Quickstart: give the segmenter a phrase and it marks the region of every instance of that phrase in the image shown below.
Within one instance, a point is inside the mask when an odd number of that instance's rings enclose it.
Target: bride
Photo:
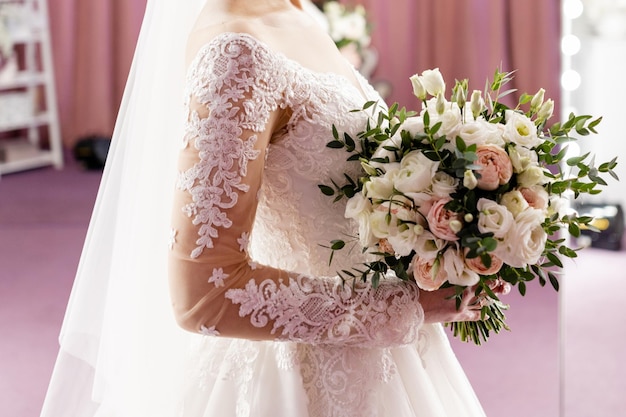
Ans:
[[[360,169],[345,160],[345,153],[327,148],[333,126],[354,136],[365,124],[365,114],[350,111],[380,97],[342,57],[322,28],[304,12],[298,0],[150,0],[99,194],[60,337],[61,348],[42,413],[44,417],[78,416],[187,417],[211,416],[334,417],[484,416],[483,412],[438,323],[479,318],[480,307],[469,290],[458,310],[447,290],[420,292],[414,284],[388,277],[375,289],[364,283],[343,285],[334,272],[364,262],[359,253],[345,253],[328,264],[328,251],[322,245],[344,234],[354,234],[353,225],[343,217],[345,206],[322,195],[317,185]]]

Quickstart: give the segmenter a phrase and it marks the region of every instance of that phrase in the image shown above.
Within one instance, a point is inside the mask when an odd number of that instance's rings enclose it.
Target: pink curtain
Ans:
[[[469,78],[472,89],[482,89],[486,80],[499,65],[505,70],[518,69],[512,86],[523,92],[533,93],[540,87],[545,87],[548,96],[559,102],[560,44],[560,0],[347,0],[346,3],[361,3],[368,9],[374,27],[373,42],[381,55],[375,78],[386,79],[394,85],[390,99],[408,107],[416,106],[416,100],[412,95],[408,76],[425,69],[439,67],[449,84],[456,78]],[[82,135],[97,133],[108,135],[112,132],[145,6],[146,0],[49,0],[57,82],[64,143],[69,147]]]
[[[59,107],[64,144],[68,147],[72,145],[83,135],[96,134],[111,135],[113,129],[147,0],[48,0]]]
[[[504,71],[518,70],[510,87],[532,94],[542,87],[546,89],[546,95],[554,99],[558,105],[560,94],[559,78],[560,74],[560,0],[528,0],[520,1],[498,0],[343,0],[344,3],[362,3],[371,16],[374,29],[373,42],[379,53],[379,64],[374,77],[392,81],[393,91],[388,101],[397,101],[408,108],[418,105],[412,93],[408,77],[425,69],[438,67],[450,85],[456,79],[470,78],[470,89],[483,89],[487,78],[491,78],[496,68],[501,67]]]

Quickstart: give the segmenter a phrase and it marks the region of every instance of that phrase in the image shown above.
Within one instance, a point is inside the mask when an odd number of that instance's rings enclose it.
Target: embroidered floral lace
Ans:
[[[361,260],[360,250],[338,257],[328,266],[329,250],[321,246],[342,235],[355,233],[343,215],[344,206],[323,196],[317,186],[359,167],[347,165],[344,153],[326,147],[332,126],[354,134],[363,126],[363,114],[349,111],[360,107],[372,90],[357,87],[344,77],[313,72],[269,48],[249,35],[223,34],[202,48],[190,68],[188,80],[188,104],[190,111],[180,161],[170,246],[171,250],[170,271],[173,304],[183,326],[199,333],[249,339],[295,341],[310,344],[330,344],[366,347],[387,347],[408,344],[415,340],[423,315],[418,299],[418,289],[411,284],[389,278],[375,290],[366,284],[342,285],[334,270],[354,266]]]

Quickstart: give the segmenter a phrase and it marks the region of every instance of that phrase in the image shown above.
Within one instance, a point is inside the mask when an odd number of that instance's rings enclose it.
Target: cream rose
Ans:
[[[424,156],[420,151],[412,151],[403,157],[401,162],[400,169],[394,181],[395,188],[402,193],[412,193],[424,191],[431,186],[432,179],[436,173],[439,165],[439,161],[433,161]]]
[[[477,203],[477,209],[479,213],[477,222],[478,228],[481,233],[493,233],[495,238],[500,239],[504,238],[514,223],[514,218],[512,214],[505,206],[501,205],[490,199],[480,198]]]
[[[544,171],[541,167],[530,165],[527,169],[520,173],[517,177],[518,184],[523,187],[530,187],[535,185],[544,184],[547,182],[547,178],[544,173]]]
[[[511,178],[513,171],[512,165],[509,157],[505,150],[495,145],[484,145],[478,147],[476,152],[477,158],[476,164],[482,167],[478,172],[480,179],[478,177],[477,188],[490,191],[497,189],[500,185],[506,184]]]
[[[528,203],[522,194],[519,190],[513,190],[506,193],[501,197],[500,204],[506,207],[512,214],[514,218],[515,218],[529,207]]]
[[[448,198],[442,198],[438,200],[435,200],[427,216],[427,220],[429,229],[435,236],[448,241],[457,241],[459,238],[450,226],[451,221],[457,221],[462,223],[463,217],[461,214],[453,212],[443,207],[452,199]]]
[[[520,173],[527,169],[528,167],[537,165],[538,160],[536,152],[522,146],[509,146],[508,149],[509,156],[515,173]]]
[[[432,180],[432,194],[437,197],[444,197],[448,196],[455,191],[458,185],[459,180],[441,171],[437,171]]]

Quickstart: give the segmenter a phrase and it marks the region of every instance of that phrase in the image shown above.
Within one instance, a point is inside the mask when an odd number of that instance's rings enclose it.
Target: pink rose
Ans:
[[[536,209],[545,210],[548,206],[549,196],[546,190],[541,185],[537,185],[532,187],[524,187],[519,189],[519,190],[526,201],[530,206]]]
[[[465,258],[465,263],[468,268],[473,271],[481,275],[491,275],[496,273],[500,270],[503,265],[503,261],[494,255],[492,254],[488,254],[491,258],[491,264],[489,268],[484,265],[480,257],[470,258]],[[466,253],[470,249],[466,249]]]
[[[498,146],[491,145],[478,146],[476,153],[477,157],[476,165],[482,165],[482,169],[477,171],[480,175],[477,186],[478,188],[491,191],[496,189],[501,185],[506,184],[511,178],[513,171],[512,163],[506,151]]]
[[[433,291],[439,289],[446,280],[446,275],[444,270],[440,267],[438,258],[429,261],[416,257],[414,257],[409,268],[410,272],[412,269],[413,276],[419,288],[426,291]]]
[[[462,225],[462,218],[461,214],[448,210],[444,208],[445,204],[449,202],[452,198],[443,198],[434,201],[427,215],[427,220],[429,229],[433,235],[441,239],[451,241],[455,241],[459,239],[455,231],[451,228],[450,223],[454,221]]]

